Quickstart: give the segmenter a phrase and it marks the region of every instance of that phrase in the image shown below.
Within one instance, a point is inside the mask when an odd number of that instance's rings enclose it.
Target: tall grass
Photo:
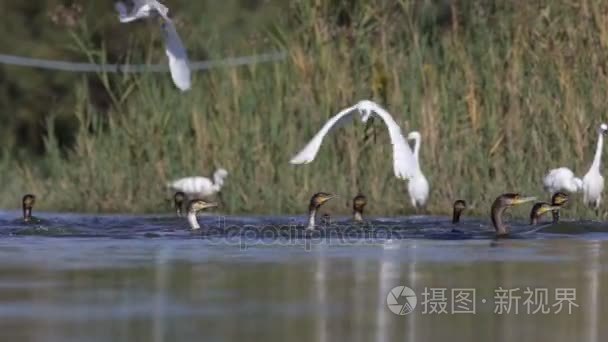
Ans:
[[[226,213],[300,213],[313,193],[319,191],[336,192],[343,197],[326,205],[329,212],[344,213],[350,210],[347,202],[360,191],[368,196],[370,215],[412,214],[404,182],[393,177],[391,147],[383,123],[375,121],[375,139],[364,140],[363,124],[347,126],[327,137],[314,163],[298,167],[287,162],[305,144],[331,115],[365,97],[380,102],[407,131],[416,130],[422,133],[421,166],[431,185],[429,211],[445,215],[455,199],[465,199],[471,206],[471,215],[487,215],[490,202],[502,192],[519,192],[548,199],[542,188],[542,176],[548,169],[566,165],[582,176],[590,166],[597,138],[596,127],[606,119],[608,20],[608,2],[594,0],[533,2],[517,1],[488,6],[486,1],[463,2],[446,9],[411,1],[378,1],[373,4],[355,1],[348,21],[332,1],[293,1],[286,20],[267,36],[290,54],[287,62],[218,69],[194,75],[192,91],[181,95],[172,85],[168,75],[145,75],[125,82],[116,80],[108,91],[119,94],[133,84],[135,88],[124,101],[120,101],[107,113],[98,113],[91,107],[87,86],[76,86],[79,95],[73,111],[80,128],[74,149],[62,154],[52,136],[47,138],[47,156],[41,160],[1,161],[4,190],[0,205],[13,208],[24,191],[36,192],[42,209],[100,212],[147,212],[168,210],[166,181],[189,175],[210,175],[219,165],[230,172],[223,193]],[[581,195],[574,195],[567,216],[592,215],[582,206]],[[527,208],[514,211],[517,216],[527,215]]]

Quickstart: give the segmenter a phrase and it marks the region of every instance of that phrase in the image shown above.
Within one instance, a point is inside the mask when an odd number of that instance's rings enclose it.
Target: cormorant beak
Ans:
[[[333,194],[327,197],[325,197],[322,199],[322,203],[324,203],[328,201],[333,198],[337,198],[340,196]]]
[[[206,203],[204,204],[203,205],[203,209],[215,207],[218,207],[219,206],[218,203]]]
[[[518,198],[511,200],[510,204],[513,205],[518,205],[529,202],[538,200],[537,199],[537,197],[535,197],[531,196],[533,197],[528,197]]]
[[[549,212],[555,210],[559,210],[562,208],[559,206],[546,206],[539,208],[537,212],[537,216],[538,214],[539,216],[547,212]]]
[[[560,206],[565,204],[569,201],[566,199],[562,199],[560,198],[556,200],[554,204]]]

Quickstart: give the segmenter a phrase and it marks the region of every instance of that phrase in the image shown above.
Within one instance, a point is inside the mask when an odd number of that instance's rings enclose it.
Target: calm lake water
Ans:
[[[601,323],[608,312],[608,224],[591,221],[541,225],[533,228],[522,223],[512,223],[513,237],[495,241],[489,220],[464,219],[455,232],[447,217],[416,216],[373,220],[362,226],[349,226],[347,218],[339,218],[326,229],[310,235],[301,231],[305,217],[199,217],[203,230],[191,233],[184,219],[168,216],[94,216],[42,213],[33,213],[44,221],[28,225],[21,222],[19,212],[1,212],[0,219],[0,336],[3,341],[220,341],[229,340],[300,341],[440,341],[606,341],[608,326]]]

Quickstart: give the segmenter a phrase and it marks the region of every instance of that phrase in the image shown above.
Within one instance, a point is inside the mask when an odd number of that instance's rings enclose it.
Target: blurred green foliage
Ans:
[[[25,191],[37,194],[42,209],[108,212],[155,212],[167,210],[166,181],[190,175],[209,175],[220,165],[229,171],[224,193],[226,213],[301,213],[313,192],[324,191],[340,194],[345,201],[331,201],[324,209],[336,213],[349,213],[348,200],[361,191],[368,197],[367,211],[374,216],[411,213],[405,183],[392,175],[391,147],[382,124],[376,123],[377,140],[364,141],[363,127],[357,123],[327,138],[314,163],[294,167],[287,162],[314,134],[329,116],[365,97],[380,102],[406,131],[417,130],[422,134],[421,166],[432,187],[428,207],[432,213],[448,213],[455,198],[471,203],[467,214],[487,216],[489,204],[502,192],[519,192],[544,198],[541,179],[550,167],[568,166],[581,176],[587,171],[596,144],[598,123],[606,120],[608,84],[608,3],[598,0],[529,2],[376,0],[208,1],[167,1],[192,60],[247,55],[278,49],[288,51],[287,61],[193,73],[193,90],[181,94],[172,84],[168,74],[96,74],[86,75],[2,66],[2,80],[6,90],[2,105],[5,153],[0,161],[0,180],[4,185],[0,206],[11,207]],[[22,8],[25,4],[9,1],[2,6],[44,23],[42,32],[3,33],[15,48],[5,52],[29,56],[99,62],[162,62],[166,60],[156,22],[119,25],[111,3],[89,2],[76,25],[54,24],[46,14],[58,3]],[[565,216],[589,214],[575,194]],[[39,153],[37,158],[17,153],[24,145]],[[526,216],[528,207],[516,210],[515,215]],[[31,131],[17,142],[18,131]]]

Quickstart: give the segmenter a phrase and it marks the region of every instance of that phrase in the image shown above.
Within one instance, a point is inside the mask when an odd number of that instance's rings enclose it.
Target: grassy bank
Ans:
[[[341,11],[339,5],[321,1],[294,1],[285,19],[266,35],[277,49],[286,49],[290,56],[285,62],[194,73],[193,90],[183,95],[173,88],[169,76],[147,75],[126,79],[107,74],[115,98],[130,89],[123,101],[116,101],[107,114],[90,107],[90,91],[84,82],[75,86],[74,116],[80,128],[73,149],[61,152],[52,136],[46,140],[47,155],[40,159],[5,157],[1,164],[4,189],[0,204],[4,209],[18,206],[21,193],[36,192],[40,209],[98,212],[155,212],[167,210],[165,181],[188,175],[210,175],[218,165],[230,171],[223,194],[227,213],[302,213],[310,196],[317,191],[336,192],[344,197],[328,205],[327,211],[347,213],[346,201],[360,191],[368,196],[368,213],[375,215],[412,213],[404,182],[393,177],[390,144],[383,124],[376,122],[376,140],[363,141],[363,127],[359,122],[328,137],[314,163],[295,167],[287,162],[304,145],[330,116],[364,98],[376,100],[392,113],[406,131],[417,130],[422,134],[421,165],[431,185],[429,208],[432,213],[447,213],[454,199],[462,198],[473,205],[472,214],[487,215],[490,203],[500,192],[518,192],[547,197],[542,191],[541,178],[548,169],[566,165],[582,176],[590,166],[597,138],[596,127],[606,118],[608,21],[608,2],[583,0],[579,4],[558,0],[540,6],[521,1],[492,6],[473,1],[459,7],[422,7],[411,2],[379,1],[374,7],[354,1],[350,11]],[[582,196],[576,195],[566,217],[592,214],[580,205]],[[514,212],[526,216],[528,207]]]

